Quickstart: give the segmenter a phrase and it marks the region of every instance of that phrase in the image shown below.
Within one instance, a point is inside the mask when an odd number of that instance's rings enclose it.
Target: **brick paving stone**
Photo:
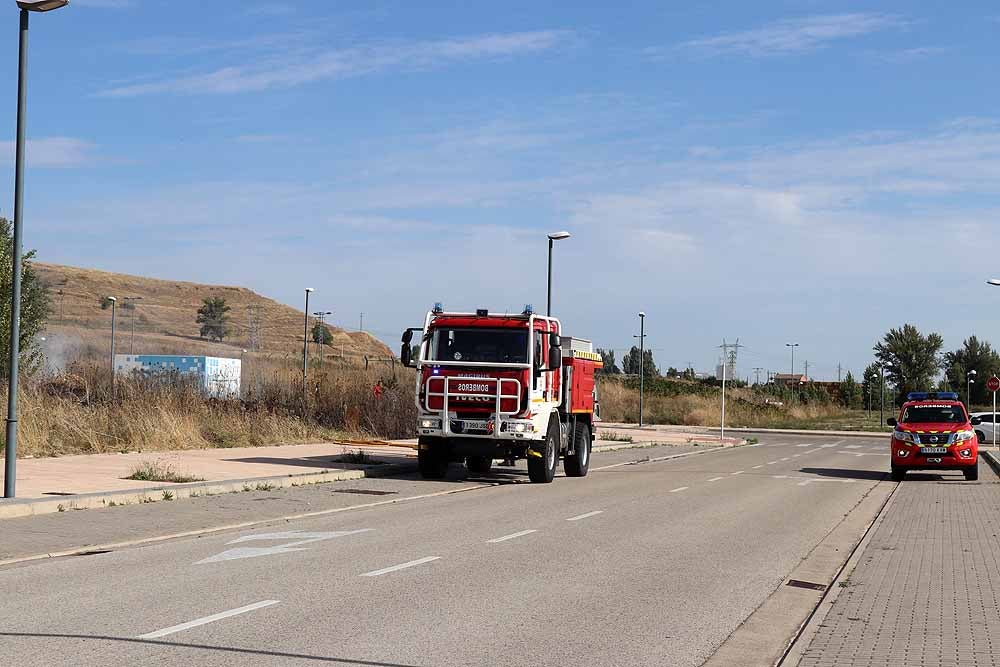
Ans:
[[[982,482],[972,483],[917,474],[904,481],[839,595],[799,662],[801,667],[847,666],[870,667],[967,667],[1000,666],[1000,482],[984,463],[981,467]]]

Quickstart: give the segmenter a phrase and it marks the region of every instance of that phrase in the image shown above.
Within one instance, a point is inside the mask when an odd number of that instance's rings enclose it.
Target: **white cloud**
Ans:
[[[950,49],[940,46],[927,46],[923,47],[917,47],[890,52],[882,54],[882,58],[888,62],[898,64],[905,64],[930,58],[947,53]]]
[[[816,50],[836,41],[865,35],[880,31],[905,25],[905,21],[898,16],[874,13],[847,13],[780,20],[761,27],[743,31],[726,32],[713,36],[686,41],[679,45],[680,49],[707,55],[747,55],[756,57],[800,53]],[[649,51],[653,55],[663,55],[663,51],[656,48]]]
[[[26,147],[26,162],[29,167],[45,167],[60,168],[80,166],[91,161],[91,151],[95,148],[94,144],[80,139],[64,137],[51,137],[42,139],[28,140]],[[13,164],[15,156],[15,143],[11,141],[0,142],[0,158],[6,163]]]
[[[416,70],[441,66],[460,61],[492,59],[547,51],[568,40],[572,33],[556,30],[484,35],[469,38],[390,44],[378,44],[332,51],[306,52],[299,50],[291,54],[264,59],[260,64],[229,66],[201,74],[187,75],[165,80],[116,87],[100,92],[99,96],[117,98],[157,94],[224,94],[253,92],[292,87],[319,81],[343,79],[393,69]]]

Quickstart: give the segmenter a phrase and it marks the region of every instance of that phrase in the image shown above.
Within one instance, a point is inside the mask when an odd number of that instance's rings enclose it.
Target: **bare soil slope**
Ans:
[[[112,312],[101,308],[101,298],[110,295],[119,298],[117,350],[125,354],[130,350],[133,319],[135,332],[134,349],[136,354],[202,354],[216,356],[240,357],[242,349],[251,347],[248,306],[255,307],[259,315],[257,356],[292,356],[302,354],[303,313],[245,288],[156,279],[61,265],[34,263],[39,275],[51,289],[53,305],[44,348],[56,364],[62,355],[68,360],[80,355],[101,354],[109,348]],[[386,359],[392,355],[388,347],[368,333],[331,328],[334,342],[324,350],[324,356],[360,364],[364,356],[374,359]],[[230,335],[222,344],[200,339],[196,315],[203,299],[212,296],[222,296],[231,308]],[[142,296],[133,310],[121,307],[126,296]]]

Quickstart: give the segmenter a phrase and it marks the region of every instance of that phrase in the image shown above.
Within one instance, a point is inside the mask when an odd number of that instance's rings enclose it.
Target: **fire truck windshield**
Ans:
[[[430,347],[430,361],[446,361],[490,363],[514,363],[525,364],[528,360],[528,339],[527,330],[509,329],[459,328],[442,328],[433,330]]]

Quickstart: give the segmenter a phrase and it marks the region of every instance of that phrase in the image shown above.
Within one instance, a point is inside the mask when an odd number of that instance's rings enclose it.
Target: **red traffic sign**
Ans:
[[[987,389],[991,392],[997,392],[1000,388],[1000,378],[995,375],[988,379],[986,385]]]

